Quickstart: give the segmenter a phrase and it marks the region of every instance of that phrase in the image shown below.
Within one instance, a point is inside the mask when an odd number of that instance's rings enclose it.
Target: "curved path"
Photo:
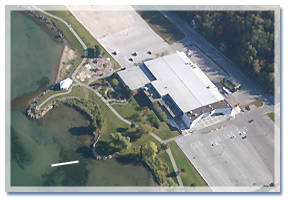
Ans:
[[[84,49],[85,53],[85,56],[82,61],[72,74],[72,79],[78,84],[76,84],[73,86],[78,85],[85,87],[90,90],[94,92],[97,96],[101,98],[101,99],[110,109],[117,117],[125,123],[129,125],[131,125],[131,122],[122,117],[107,101],[101,94],[92,88],[76,79],[76,75],[79,70],[84,63],[86,62],[87,58],[88,50],[87,52],[87,47],[85,44],[71,26],[70,24],[69,24],[64,20],[41,9],[35,6],[33,6],[35,9],[51,17],[60,21],[65,24],[68,28],[74,35],[80,43]],[[72,86],[69,91],[65,93],[57,94],[53,95],[50,97],[48,99],[38,106],[38,109],[47,102],[47,101],[56,96],[61,96],[61,95],[70,93]]]
[[[67,92],[66,92],[55,94],[51,96],[41,103],[40,105],[36,106],[37,111],[38,110],[46,103],[53,98],[59,96],[63,95],[68,94],[71,92],[73,86],[75,86],[74,84],[72,87],[71,86]]]

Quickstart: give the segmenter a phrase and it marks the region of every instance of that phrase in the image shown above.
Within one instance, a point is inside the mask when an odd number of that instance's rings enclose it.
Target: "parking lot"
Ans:
[[[194,165],[206,181],[214,191],[224,191],[226,188],[234,186],[233,191],[241,191],[238,186],[245,187],[243,186],[253,187],[257,187],[270,184],[273,180],[273,175],[266,166],[261,158],[253,147],[249,140],[252,136],[252,134],[246,126],[239,128],[235,125],[231,125],[213,132],[205,134],[201,133],[194,134],[187,136],[178,138],[176,142],[181,148],[189,159]]]
[[[134,64],[141,63],[145,60],[148,59],[156,58],[156,54],[160,54],[168,49],[169,49],[169,45],[152,30],[140,17],[136,12],[131,13],[134,15],[137,22],[135,25],[127,29],[107,36],[103,38],[98,40],[105,48],[117,61],[121,66],[127,67],[134,66]],[[113,55],[112,52],[116,52],[116,55]]]

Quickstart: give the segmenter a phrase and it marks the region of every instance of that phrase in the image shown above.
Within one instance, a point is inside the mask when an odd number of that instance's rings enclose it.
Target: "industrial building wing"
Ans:
[[[141,66],[137,66],[118,72],[119,77],[124,84],[128,85],[131,90],[139,90],[143,91],[151,102],[158,101],[162,107],[166,110],[171,124],[181,130],[190,129],[202,118],[211,115],[227,115],[231,113],[232,109],[230,105],[226,101],[223,96],[219,93],[218,89],[202,71],[199,67],[195,64],[182,52],[177,52],[177,53],[147,61]]]

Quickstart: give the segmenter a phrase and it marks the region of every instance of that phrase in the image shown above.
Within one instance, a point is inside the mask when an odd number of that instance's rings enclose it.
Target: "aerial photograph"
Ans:
[[[88,192],[193,193],[197,192],[208,193],[232,192],[245,193],[280,193],[281,162],[280,135],[280,6],[189,6],[85,5],[5,5],[5,12],[5,70],[5,110],[5,188],[5,192]]]

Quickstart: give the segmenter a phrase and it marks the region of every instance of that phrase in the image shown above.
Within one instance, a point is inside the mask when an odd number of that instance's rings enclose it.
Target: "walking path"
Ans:
[[[121,116],[117,112],[107,101],[101,94],[87,85],[83,83],[76,79],[76,75],[82,65],[86,62],[87,58],[88,50],[87,52],[87,47],[85,44],[78,35],[73,29],[70,24],[69,24],[65,21],[62,19],[43,10],[35,6],[33,6],[35,9],[51,17],[60,21],[66,25],[67,27],[74,35],[81,44],[84,49],[85,53],[85,56],[82,61],[73,73],[72,75],[72,79],[78,84],[75,85],[79,85],[85,87],[90,90],[94,92],[97,96],[101,98],[101,99],[110,109],[118,118],[124,122],[129,125],[131,125],[131,122],[125,119]],[[48,99],[38,106],[38,109],[40,109],[42,105],[44,105],[47,101],[56,96],[59,96],[70,93],[72,86],[69,91],[66,93],[57,94],[53,95],[50,97]]]
[[[38,110],[45,104],[50,100],[55,97],[63,95],[68,94],[71,92],[73,86],[76,86],[77,84],[73,85],[72,84],[72,88],[71,86],[67,92],[66,92],[55,94],[49,97],[39,105],[37,106],[36,107],[37,111]]]
[[[179,186],[183,187],[183,183],[180,176],[180,172],[179,172],[173,156],[171,151],[170,146],[166,151],[168,154],[172,163],[174,170],[176,174],[177,180],[178,180]]]
[[[76,79],[76,75],[82,65],[86,62],[87,58],[87,47],[80,38],[70,25],[67,22],[62,19],[47,12],[35,6],[33,6],[35,9],[47,15],[60,21],[66,25],[69,29],[75,36],[81,44],[83,47],[85,51],[85,56],[82,61],[73,73],[71,78],[78,84],[73,85],[67,92],[53,95],[47,99],[38,106],[39,110],[46,102],[55,97],[70,93],[72,89],[73,86],[75,86],[79,85],[84,87],[94,92],[97,96],[101,98],[101,99],[117,117],[125,123],[131,126],[131,122],[122,117],[97,90],[95,90],[92,88]],[[166,150],[168,154],[172,163],[175,172],[180,186],[183,187],[183,184],[179,174],[178,171],[175,161],[171,152],[170,148]],[[163,143],[167,143],[176,139],[182,135],[166,140],[162,140],[157,136],[153,133],[150,134],[159,141]]]
[[[168,140],[163,140],[156,135],[156,134],[153,133],[149,134],[161,143],[168,143],[177,139],[180,137],[184,136],[183,135],[179,135],[175,137],[167,139]]]

